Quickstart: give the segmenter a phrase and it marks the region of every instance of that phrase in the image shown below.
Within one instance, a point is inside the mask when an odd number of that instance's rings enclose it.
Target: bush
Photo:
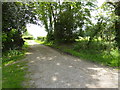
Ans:
[[[24,55],[24,52],[22,52],[18,50],[10,50],[8,51],[3,53],[2,60],[3,63],[8,62],[14,60],[15,60],[20,57]]]
[[[44,37],[39,36],[41,37],[37,37],[37,40],[45,41],[47,39]]]
[[[3,30],[2,35],[2,50],[5,51],[12,49],[21,49],[22,45],[23,47],[24,42],[21,35],[20,35],[16,29],[12,29],[11,31],[4,32]]]

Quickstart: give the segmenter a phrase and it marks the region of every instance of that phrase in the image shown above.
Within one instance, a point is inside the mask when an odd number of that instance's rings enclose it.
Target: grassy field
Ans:
[[[117,48],[112,49],[108,49],[112,47],[112,44],[110,47],[109,43],[100,42],[94,41],[92,42],[89,48],[87,48],[86,43],[87,45],[87,41],[85,40],[78,40],[77,42],[70,44],[72,43],[64,44],[57,44],[50,42],[52,43],[44,43],[40,41],[37,40],[37,42],[43,44],[57,49],[63,52],[70,54],[74,56],[76,56],[84,60],[87,60],[97,63],[108,66],[117,68],[120,67],[119,64],[120,66],[119,58],[120,60],[120,54]]]
[[[23,88],[23,85],[22,84],[24,80],[25,82],[26,78],[24,77],[27,69],[26,66],[26,61],[22,61],[22,60],[25,56],[26,49],[28,46],[26,42],[23,48],[24,49],[20,51],[18,50],[13,50],[3,53],[2,62],[2,88]]]

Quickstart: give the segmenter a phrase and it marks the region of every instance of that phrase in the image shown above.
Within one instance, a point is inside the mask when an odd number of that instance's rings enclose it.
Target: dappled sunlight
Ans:
[[[26,68],[24,67],[19,68],[22,70]]]
[[[14,61],[10,61],[6,63],[5,66],[7,66],[11,64],[14,64],[16,62]]]
[[[100,88],[98,87],[94,84],[87,84],[84,86],[91,88]]]
[[[20,65],[16,65],[19,67],[20,67]]]
[[[91,75],[93,79],[96,79],[96,75]]]
[[[104,68],[93,68],[89,67],[88,69],[97,70],[102,70]]]
[[[53,76],[52,79],[52,81],[57,81],[57,77],[55,76]]]
[[[70,68],[74,66],[68,66]]]
[[[54,58],[50,57],[49,56],[48,60],[52,60]]]
[[[55,64],[59,66],[61,64],[59,63]]]
[[[46,57],[42,57],[41,59],[46,59]]]
[[[69,83],[67,83],[67,86],[71,86],[71,84]]]
[[[94,68],[88,67],[89,70],[94,70],[92,71],[96,72],[90,75],[92,78],[93,79],[97,81],[95,82],[91,82],[95,84],[86,84],[87,87],[95,87],[96,86],[101,87],[105,85],[107,87],[111,86],[111,88],[114,88],[114,86],[112,86],[113,84],[112,80],[113,82],[113,79],[118,81],[118,75],[116,76],[110,76],[109,74],[112,74],[110,75],[115,74],[109,71],[109,73],[108,72],[108,71],[103,68],[98,68],[100,67]],[[114,83],[118,86],[118,84],[119,83],[115,82]],[[118,74],[117,72],[116,74]]]
[[[30,61],[30,63],[34,63],[36,61]]]
[[[24,54],[29,55],[34,54],[30,52],[27,52]]]
[[[73,61],[77,62],[78,61],[82,61],[80,59],[76,59]]]
[[[40,57],[36,57],[36,59],[40,59]]]
[[[46,60],[50,61],[54,59],[54,57],[36,57],[36,59],[41,60]]]
[[[116,77],[117,74],[114,74],[114,76],[112,76],[111,72],[108,71],[107,68],[105,68],[99,65],[85,61],[82,61],[81,59],[74,57],[73,57],[69,55],[65,55],[58,53],[50,48],[45,46],[39,45],[34,45],[36,46],[31,46],[30,50],[31,51],[27,52],[29,59],[28,59],[30,64],[31,72],[33,72],[33,74],[32,76],[34,80],[39,80],[39,83],[36,85],[39,85],[39,87],[43,87],[41,86],[43,85],[47,87],[62,87],[75,88],[73,87],[80,88],[93,88],[108,87],[113,85],[113,87],[117,86],[117,82],[115,82],[117,78]],[[114,80],[115,84],[112,83]],[[46,82],[44,83],[43,83],[42,82],[43,79],[43,82]],[[107,82],[109,82],[108,84],[107,86]],[[40,86],[41,82],[42,84]]]
[[[60,82],[64,83],[64,81],[62,79]]]

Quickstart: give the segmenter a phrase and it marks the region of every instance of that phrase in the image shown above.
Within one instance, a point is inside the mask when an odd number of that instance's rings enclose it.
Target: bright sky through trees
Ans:
[[[36,38],[39,36],[46,36],[47,35],[47,31],[46,33],[44,26],[41,26],[33,24],[27,24],[26,27],[27,27],[28,33],[29,33],[35,37]],[[96,0],[99,2],[96,4],[100,7],[104,2],[106,0]],[[90,13],[92,14],[93,17],[96,13],[97,12],[95,12]]]
[[[44,26],[41,26],[33,24],[27,24],[26,27],[27,25],[27,29],[30,34],[34,36],[34,38],[37,38],[39,36],[46,36],[47,35],[47,31],[46,33]]]

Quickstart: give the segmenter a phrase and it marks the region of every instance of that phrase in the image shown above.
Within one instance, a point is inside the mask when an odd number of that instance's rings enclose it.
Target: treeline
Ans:
[[[50,42],[52,41],[56,43],[62,43],[75,42],[75,38],[76,39],[80,37],[84,37],[82,38],[88,37],[88,42],[87,44],[88,48],[93,39],[95,39],[99,40],[99,38],[104,41],[107,42],[111,42],[115,43],[113,47],[118,47],[120,50],[120,2],[116,2],[114,3],[110,2],[104,3],[104,4],[101,8],[106,14],[107,15],[102,15],[102,13],[98,13],[94,18],[97,23],[93,23],[91,18],[93,18],[91,14],[91,12],[99,8],[96,5],[95,1],[87,2],[89,1],[73,2],[62,2],[58,1],[60,2],[30,2],[26,3],[18,2],[10,2],[2,3],[2,22],[3,24],[2,43],[3,50],[16,49],[17,49],[21,48],[24,43],[23,39],[21,38],[23,33],[26,31],[26,23],[36,23],[37,19],[41,20],[42,24],[44,25],[47,32],[47,41]]]
[[[115,42],[115,44],[114,46],[119,48],[120,49],[120,9],[120,2],[114,2],[116,3],[108,2],[104,3],[100,8],[95,5],[95,2],[82,1],[80,2],[61,2],[59,1],[58,3],[52,2],[40,2],[34,5],[37,7],[36,12],[38,14],[39,18],[43,23],[45,26],[46,30],[48,33],[47,38],[48,42],[51,41],[55,42],[60,43],[74,42],[75,40],[76,39],[80,37],[88,37],[89,39],[87,45],[89,49],[90,44],[94,38],[98,40],[99,38],[103,41],[113,43],[111,42]],[[93,16],[91,16],[91,12],[95,11],[99,11],[99,9],[102,9],[104,11],[100,13],[101,12],[96,13],[96,16],[94,16],[96,23],[93,23],[91,18],[93,18]]]

